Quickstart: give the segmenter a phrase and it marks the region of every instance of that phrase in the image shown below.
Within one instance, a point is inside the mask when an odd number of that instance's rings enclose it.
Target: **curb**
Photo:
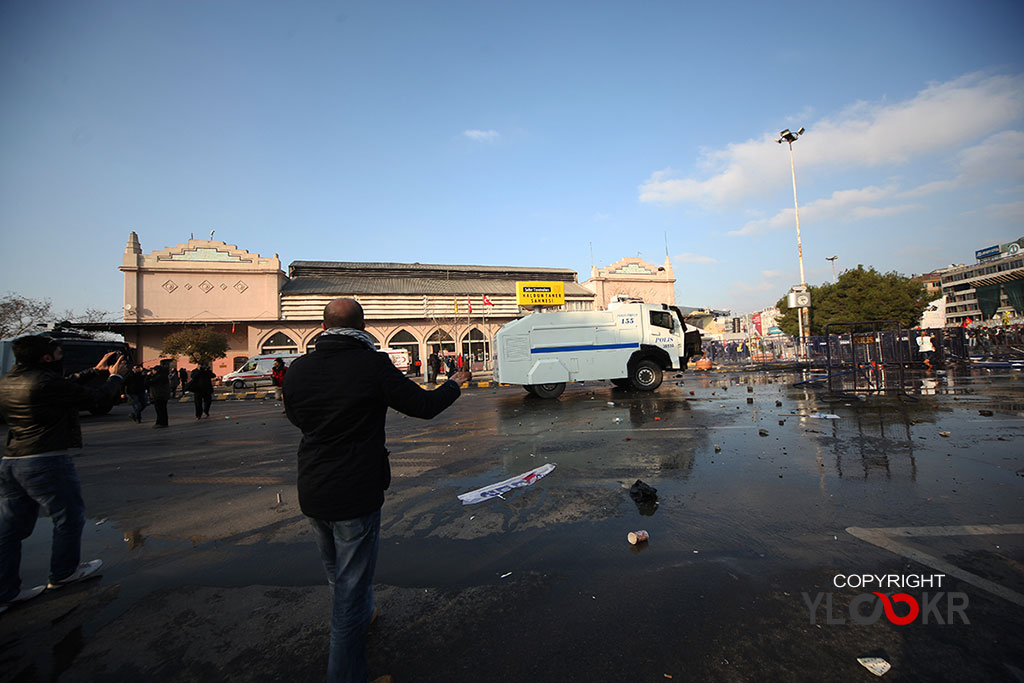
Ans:
[[[276,400],[276,392],[272,390],[237,392],[215,392],[212,398],[213,402],[224,401],[255,400]],[[491,381],[475,381],[460,385],[462,389],[471,388],[511,387],[519,385],[501,384]],[[193,403],[193,397],[189,395],[170,400],[182,403]],[[422,382],[416,384],[427,391],[441,385]]]

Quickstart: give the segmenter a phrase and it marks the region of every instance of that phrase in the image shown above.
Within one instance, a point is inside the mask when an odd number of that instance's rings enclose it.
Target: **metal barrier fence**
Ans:
[[[704,356],[717,365],[740,366],[787,362],[826,366],[830,357],[841,363],[853,361],[854,330],[851,326],[847,331],[839,331],[822,336],[810,336],[806,338],[804,360],[799,357],[796,339],[789,337],[777,337],[719,342],[705,341],[703,345]],[[865,345],[866,362],[884,363],[897,362],[912,365],[924,363],[916,341],[920,331],[901,329],[893,322],[894,328],[874,331],[879,337],[877,344]],[[965,328],[929,328],[935,350],[935,360],[939,363],[968,359],[971,349]],[[898,348],[901,360],[895,361]]]

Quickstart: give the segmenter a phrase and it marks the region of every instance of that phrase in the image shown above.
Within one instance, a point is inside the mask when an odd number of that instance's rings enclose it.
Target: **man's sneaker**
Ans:
[[[4,602],[0,602],[0,605],[5,607],[14,604],[26,601],[38,596],[46,590],[47,586],[43,585],[39,585],[32,588],[25,589],[21,591],[13,598]]]
[[[79,566],[71,575],[57,582],[51,582],[47,585],[49,589],[54,589],[83,580],[92,575],[98,570],[102,563],[102,560],[98,559],[83,563],[82,562]]]

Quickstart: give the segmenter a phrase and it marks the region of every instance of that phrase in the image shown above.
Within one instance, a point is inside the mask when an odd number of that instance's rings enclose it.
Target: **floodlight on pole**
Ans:
[[[806,289],[806,283],[802,252],[802,248],[795,174],[795,166],[792,145],[806,130],[802,127],[798,131],[792,132],[788,129],[781,130],[776,142],[780,144],[784,142],[788,144],[790,160],[794,199],[794,206],[797,236],[798,256],[800,275],[800,283],[802,288]],[[798,314],[800,343],[799,345],[800,351],[804,351],[804,327],[803,323],[804,309],[800,308]]]
[[[835,255],[831,257],[826,257],[826,260],[828,260],[832,263],[832,267],[833,279],[834,285],[837,281],[836,276],[835,265],[835,261],[839,256]]]

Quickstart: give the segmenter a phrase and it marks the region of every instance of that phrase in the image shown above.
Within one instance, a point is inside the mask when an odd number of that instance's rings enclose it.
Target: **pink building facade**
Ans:
[[[221,241],[194,240],[145,254],[135,232],[130,234],[120,268],[124,275],[124,322],[116,327],[136,350],[136,360],[148,366],[160,361],[164,337],[183,328],[209,326],[229,338],[228,357],[215,361],[213,369],[218,377],[238,368],[248,357],[269,353],[311,351],[320,332],[324,305],[335,297],[356,298],[363,305],[368,331],[381,347],[406,349],[412,361],[424,362],[432,349],[470,356],[475,370],[489,368],[492,336],[505,323],[523,314],[516,302],[515,283],[519,280],[557,280],[565,283],[566,309],[593,310],[594,293],[576,282],[576,273],[570,269],[416,264],[296,261],[284,273],[278,255],[267,258]],[[192,368],[186,358],[178,358],[179,367]]]

